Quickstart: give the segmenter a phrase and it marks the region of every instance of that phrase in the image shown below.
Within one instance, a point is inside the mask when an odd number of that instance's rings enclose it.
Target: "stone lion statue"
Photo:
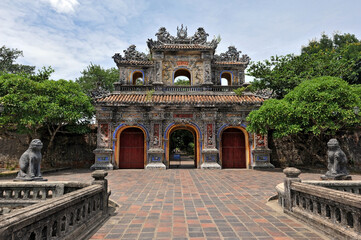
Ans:
[[[41,150],[43,146],[43,143],[38,139],[33,139],[30,144],[28,149],[23,153],[19,160],[20,171],[18,172],[17,179],[29,180],[42,179],[41,172],[40,173],[41,158],[42,160]]]
[[[348,175],[347,166],[347,159],[345,154],[341,149],[337,140],[338,139],[330,139],[328,143],[327,142],[328,149],[327,153],[328,157],[328,170],[325,175],[321,176],[322,179],[342,180],[351,179],[351,176]]]

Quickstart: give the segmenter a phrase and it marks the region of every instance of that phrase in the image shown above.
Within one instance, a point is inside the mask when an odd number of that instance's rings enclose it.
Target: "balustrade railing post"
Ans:
[[[330,209],[330,213],[331,217],[330,215],[330,219],[333,223],[337,223],[336,218],[336,211],[335,213],[336,208],[335,207],[331,205],[330,207],[329,205]]]
[[[341,209],[340,207],[341,222],[341,223],[343,226],[347,226],[347,211],[345,209]]]
[[[320,201],[321,207],[321,214],[320,215],[325,218],[326,218],[326,204],[324,202]]]
[[[62,196],[64,193],[64,184],[56,184],[55,190],[52,192],[52,198]]]
[[[360,213],[358,214],[354,212],[353,211],[352,218],[353,216],[353,220],[354,230],[357,232],[361,232]]]
[[[305,197],[305,207],[306,205],[305,211],[311,212],[310,211],[310,204],[309,199]]]
[[[285,180],[284,181],[284,192],[285,196],[284,203],[285,204],[284,209],[290,211],[292,211],[292,199],[291,186],[292,182],[301,182],[301,180],[298,176],[302,173],[301,172],[300,170],[296,168],[291,167],[283,170],[283,172],[286,176]]]
[[[314,200],[312,201],[313,205],[313,212],[312,210],[313,214],[317,215],[317,207],[318,209],[317,202]]]
[[[105,178],[108,174],[106,171],[102,170],[97,170],[92,173],[92,176],[94,179],[92,183],[93,185],[96,184],[102,185],[103,189],[102,194],[102,205],[101,207],[104,215],[108,213],[108,201],[110,193],[110,190],[108,194],[108,182]]]

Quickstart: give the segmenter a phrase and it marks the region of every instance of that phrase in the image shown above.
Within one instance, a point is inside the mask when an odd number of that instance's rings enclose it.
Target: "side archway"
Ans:
[[[251,154],[249,143],[249,135],[245,128],[238,126],[228,126],[223,128],[219,134],[220,140],[219,147],[220,161],[223,168],[249,168],[250,164]]]
[[[120,124],[115,130],[113,136],[115,140],[113,143],[114,155],[114,160],[115,164],[118,168],[133,169],[142,169],[145,167],[147,160],[147,155],[148,139],[149,135],[146,129],[142,126],[134,125],[136,126],[128,126],[124,124]]]

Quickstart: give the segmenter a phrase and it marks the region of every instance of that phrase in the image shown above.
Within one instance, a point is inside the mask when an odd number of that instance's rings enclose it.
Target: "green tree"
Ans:
[[[273,56],[268,60],[252,63],[247,73],[255,78],[250,89],[252,90],[270,89],[273,96],[279,99],[282,98],[304,80],[308,80],[316,77],[329,76],[339,77],[352,84],[361,84],[361,46],[360,42],[354,35],[348,34],[335,34],[333,40],[326,35],[324,33],[319,41],[315,40],[310,41],[308,46],[303,47],[301,55],[290,54],[285,56]]]
[[[37,82],[41,82],[45,80],[49,80],[52,73],[54,73],[54,69],[50,66],[48,67],[42,67],[42,69],[38,70],[38,73],[36,74],[28,75],[30,79]]]
[[[303,46],[301,50],[302,54],[312,54],[317,53],[321,51],[331,51],[336,49],[340,49],[350,44],[358,43],[360,42],[356,37],[354,34],[347,33],[343,34],[339,34],[337,33],[333,35],[333,39],[332,39],[327,35],[324,32],[321,36],[320,40],[315,39],[311,40],[307,46]]]
[[[19,56],[23,56],[23,51],[21,51],[17,49],[12,49],[5,47],[7,46],[2,46],[0,49],[0,74],[11,73],[20,73],[22,72],[28,74],[34,74],[35,66],[31,66],[14,63]]]
[[[51,148],[55,137],[61,130],[65,130],[65,126],[74,125],[78,126],[88,122],[94,113],[94,108],[89,97],[81,91],[80,86],[76,83],[71,81],[61,80],[56,81],[50,80],[35,81],[30,79],[28,75],[10,74],[5,74],[0,76],[0,102],[4,107],[4,111],[0,116],[0,128],[15,129],[19,132],[28,134],[29,138],[37,136],[39,129],[46,128],[50,137],[47,152]],[[83,127],[68,128],[73,132],[83,131]]]
[[[175,130],[171,135],[170,147],[170,151],[173,152],[175,148],[176,149],[180,150],[182,152],[186,152],[186,153],[191,155],[194,154],[194,138],[193,134],[189,131],[185,130]]]
[[[250,87],[250,91],[265,89],[269,89],[272,91],[272,95],[278,98],[281,98],[300,83],[302,78],[305,77],[302,73],[305,69],[304,62],[300,57],[291,54],[284,56],[272,56],[270,60],[266,60],[263,62],[258,62],[252,63],[248,70],[248,74],[256,78],[255,79]]]
[[[84,92],[90,96],[93,96],[92,92],[100,90],[106,91],[110,92],[114,90],[114,88],[113,83],[117,81],[119,77],[119,72],[117,68],[104,69],[99,65],[94,65],[92,62],[88,67],[81,72],[82,76],[76,79],[76,82],[80,85]]]
[[[339,130],[353,127],[361,123],[361,118],[354,113],[354,108],[357,107],[361,108],[360,85],[351,85],[339,78],[331,77],[321,77],[310,80],[304,81],[291,91],[282,99],[274,99],[266,100],[259,110],[253,111],[249,114],[248,118],[249,124],[247,128],[248,131],[266,134],[268,131],[272,130],[275,137],[280,137],[299,134],[299,133],[319,135],[333,135]]]

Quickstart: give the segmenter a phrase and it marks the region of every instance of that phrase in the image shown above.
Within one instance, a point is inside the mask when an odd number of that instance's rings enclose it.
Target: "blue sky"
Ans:
[[[214,35],[220,34],[222,40],[217,49],[217,54],[226,51],[229,45],[233,45],[245,54],[249,55],[253,61],[260,61],[268,58],[273,55],[281,55],[291,53],[299,54],[302,45],[306,45],[309,40],[320,37],[322,32],[331,35],[335,32],[346,33],[352,33],[361,39],[361,0],[355,0],[241,0],[225,0],[221,1],[209,0],[156,1],[106,0],[40,0],[36,1],[20,0],[0,0],[0,45],[23,50],[25,56],[18,61],[24,64],[34,65],[40,68],[44,66],[52,66],[55,70],[52,78],[76,79],[80,74],[90,63],[99,64],[105,68],[116,67],[111,57],[117,52],[122,53],[130,44],[136,44],[138,51],[147,52],[146,39],[151,38],[155,39],[154,35],[162,25],[173,35],[176,35],[176,28],[182,24],[188,27],[188,34],[193,35],[197,28],[203,26],[210,36],[210,40]]]

